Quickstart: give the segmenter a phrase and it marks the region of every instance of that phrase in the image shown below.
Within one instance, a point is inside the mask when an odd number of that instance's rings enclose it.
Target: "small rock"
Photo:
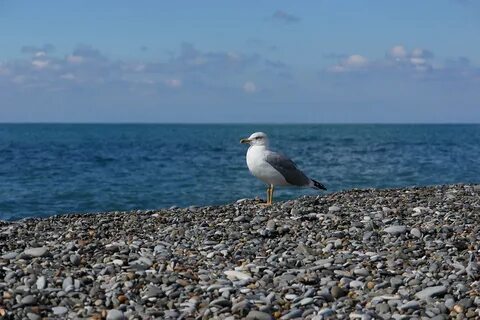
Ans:
[[[337,212],[341,210],[341,208],[337,206],[333,205],[335,206],[330,206],[328,209],[329,212]]]
[[[231,310],[231,312],[235,314],[236,313],[240,314],[241,316],[245,316],[250,309],[250,304],[248,300],[244,300],[232,305]]]
[[[375,310],[377,313],[382,314],[390,312],[390,306],[386,303],[379,303],[375,305]]]
[[[73,266],[77,266],[79,265],[81,260],[79,255],[78,254],[74,254],[70,256],[70,261]]]
[[[402,310],[407,310],[411,309],[416,310],[420,308],[420,303],[418,301],[412,300],[398,307],[400,308],[397,309]]]
[[[410,234],[417,238],[421,238],[422,234],[420,230],[417,228],[412,228],[410,232]]]
[[[274,320],[274,318],[271,314],[264,312],[253,310],[251,310],[246,317],[247,320]]]
[[[125,319],[123,312],[119,310],[113,309],[111,310],[109,310],[107,315],[106,320],[121,320]]]
[[[38,290],[43,290],[46,286],[46,280],[45,276],[41,276],[37,278],[36,285]]]
[[[444,295],[447,291],[447,287],[440,285],[442,286],[435,286],[426,288],[416,293],[415,295],[418,299],[425,300],[426,300],[432,297]]]
[[[333,298],[338,299],[338,298],[346,296],[348,293],[349,292],[342,288],[337,286],[333,286],[331,289],[331,294]]]
[[[279,319],[282,320],[287,320],[301,317],[303,313],[304,312],[300,309],[293,309]]]
[[[394,225],[396,226],[391,226],[384,229],[384,232],[388,233],[392,235],[399,235],[405,233],[407,229],[406,226],[400,225]]]
[[[38,247],[34,248],[28,248],[24,250],[24,254],[31,257],[41,257],[45,256],[48,252],[48,248],[46,247]]]
[[[37,298],[35,296],[31,295],[27,295],[21,299],[21,304],[26,305],[32,305],[36,303],[37,302]]]
[[[12,260],[16,258],[18,254],[18,252],[8,252],[1,256],[2,259],[8,260]]]
[[[27,314],[27,318],[30,320],[40,320],[42,319],[41,316],[35,313],[30,312],[28,313]]]
[[[306,297],[308,298],[305,298],[301,300],[300,301],[300,305],[304,306],[310,304],[314,302],[314,299],[310,297]]]
[[[238,280],[249,280],[253,278],[249,275],[245,273],[239,271],[231,270],[227,270],[229,271],[224,271],[224,273],[227,277],[229,279],[233,281]]]
[[[52,310],[53,314],[56,315],[62,315],[68,312],[68,309],[66,307],[60,306],[56,306],[58,307],[53,307]]]

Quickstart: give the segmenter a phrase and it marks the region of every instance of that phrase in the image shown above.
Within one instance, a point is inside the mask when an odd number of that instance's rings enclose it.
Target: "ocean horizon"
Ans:
[[[480,124],[378,124],[356,123],[328,124],[260,124],[99,123],[1,123],[0,128],[0,220],[14,220],[29,217],[44,217],[57,214],[154,209],[160,208],[217,205],[233,202],[241,198],[265,197],[265,185],[249,174],[245,161],[246,146],[238,141],[256,131],[264,131],[269,135],[272,147],[292,158],[306,174],[325,184],[330,192],[359,188],[391,188],[459,183],[478,183],[480,179]],[[275,200],[283,200],[321,193],[312,189],[277,188]]]

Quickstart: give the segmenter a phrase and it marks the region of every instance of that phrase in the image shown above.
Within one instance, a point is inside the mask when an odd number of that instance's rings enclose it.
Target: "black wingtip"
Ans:
[[[317,189],[323,190],[327,190],[327,188],[322,184],[317,181],[312,179],[313,183],[314,183],[314,187]]]

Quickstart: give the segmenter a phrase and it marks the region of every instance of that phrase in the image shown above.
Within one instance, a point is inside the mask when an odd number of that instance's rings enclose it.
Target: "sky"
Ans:
[[[422,0],[386,1],[382,0],[246,1],[55,1],[0,0],[0,122],[53,122],[266,123],[480,123],[480,0]]]

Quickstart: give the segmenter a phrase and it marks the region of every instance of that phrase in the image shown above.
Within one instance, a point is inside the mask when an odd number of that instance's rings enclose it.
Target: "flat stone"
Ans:
[[[380,314],[389,313],[390,311],[390,306],[386,303],[379,303],[375,305],[375,311]]]
[[[30,257],[41,257],[45,256],[48,252],[48,248],[46,247],[37,247],[33,248],[28,248],[24,250],[24,254]]]
[[[54,315],[62,315],[68,312],[68,309],[66,307],[60,306],[56,306],[58,307],[52,307],[52,311]]]
[[[447,288],[445,286],[441,285],[442,286],[434,286],[426,288],[416,293],[415,295],[418,299],[425,300],[426,300],[433,297],[440,296],[446,293],[447,292]]]
[[[422,234],[420,230],[417,228],[412,228],[410,232],[410,234],[417,238],[421,238]]]
[[[398,307],[399,310],[407,310],[411,309],[416,310],[420,308],[420,303],[418,301],[412,300]]]
[[[274,317],[270,314],[265,312],[253,310],[251,310],[246,317],[247,320],[274,320]]]
[[[394,225],[396,226],[391,226],[384,229],[384,232],[388,233],[392,235],[399,235],[405,233],[407,229],[407,227],[402,225]]]
[[[71,277],[66,277],[63,281],[62,285],[62,289],[67,293],[73,290],[74,288],[73,282],[73,278]]]
[[[41,316],[35,313],[30,312],[28,313],[27,314],[27,318],[30,320],[41,320],[42,318]]]
[[[223,298],[219,298],[219,299],[214,300],[208,305],[212,306],[229,307],[231,306],[231,304],[230,300],[227,300]]]
[[[308,298],[305,298],[301,300],[300,301],[300,305],[304,306],[310,304],[314,302],[314,299],[310,297],[306,297]]]
[[[43,290],[46,286],[46,280],[45,276],[41,276],[37,278],[36,285],[38,290]]]
[[[328,209],[329,212],[337,212],[341,210],[341,208],[337,206],[333,205],[335,206],[330,206]]]
[[[346,296],[348,293],[348,291],[342,288],[337,286],[333,286],[331,289],[331,294],[334,299],[335,299]]]
[[[287,320],[301,317],[303,313],[304,312],[300,309],[292,309],[286,314],[281,317],[280,320]]]
[[[350,287],[356,289],[362,288],[364,286],[364,282],[356,280],[352,281],[349,284]]]
[[[74,254],[70,256],[70,261],[73,266],[77,266],[79,265],[81,260],[79,255],[78,254]]]
[[[124,320],[125,318],[123,312],[119,310],[113,309],[111,310],[109,310],[107,314],[106,320]]]
[[[37,298],[35,296],[31,295],[27,295],[21,299],[21,304],[26,305],[32,305],[36,303],[37,302]]]
[[[242,315],[245,315],[250,309],[250,304],[248,300],[244,300],[232,305],[231,310],[232,313],[238,313]]]
[[[11,260],[15,259],[18,255],[18,252],[17,252],[11,251],[13,252],[9,252],[2,255],[1,258],[7,260]]]
[[[231,270],[227,270],[229,271],[224,271],[224,273],[227,277],[229,279],[233,281],[238,280],[249,280],[253,278],[248,274],[239,271]]]

